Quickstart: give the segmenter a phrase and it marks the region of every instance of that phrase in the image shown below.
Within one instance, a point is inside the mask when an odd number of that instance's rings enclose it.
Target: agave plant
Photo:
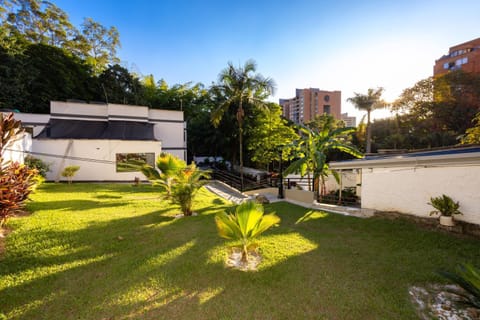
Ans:
[[[465,291],[458,291],[452,292],[463,298],[464,303],[466,304],[480,309],[480,269],[476,268],[469,264],[459,264],[454,272],[441,271],[438,273],[447,279],[452,281],[463,289]]]
[[[450,197],[444,194],[440,197],[432,197],[430,198],[430,202],[428,204],[432,206],[432,207],[437,210],[430,211],[430,215],[438,214],[439,213],[443,216],[452,216],[456,214],[461,214],[463,213],[458,210],[460,206],[458,202],[453,201]]]
[[[273,213],[264,215],[264,210],[261,204],[251,201],[247,201],[236,207],[235,213],[232,214],[220,213],[216,215],[215,220],[219,235],[224,238],[228,239],[241,241],[242,247],[242,261],[247,261],[250,249],[257,246],[253,242],[255,238],[268,229],[280,222],[280,218]]]

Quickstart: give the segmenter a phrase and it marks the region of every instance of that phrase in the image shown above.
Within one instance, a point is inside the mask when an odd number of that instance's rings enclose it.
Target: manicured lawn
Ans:
[[[248,273],[224,268],[225,241],[217,236],[213,214],[230,206],[224,201],[202,190],[196,206],[199,216],[180,219],[173,218],[180,211],[161,200],[152,187],[108,184],[45,184],[34,196],[28,207],[34,213],[27,217],[11,219],[8,225],[14,231],[7,237],[6,252],[0,258],[0,311],[9,319],[277,319],[417,319],[407,291],[410,286],[442,281],[434,272],[441,268],[451,269],[458,263],[468,261],[480,266],[480,241],[426,230],[404,220],[361,219],[317,212],[310,216],[307,209],[285,203],[266,205],[266,212],[275,211],[282,219],[280,226],[266,232],[259,242],[265,256],[258,272]]]

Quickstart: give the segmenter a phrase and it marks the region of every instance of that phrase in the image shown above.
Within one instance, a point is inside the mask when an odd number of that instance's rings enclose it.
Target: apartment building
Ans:
[[[332,115],[337,119],[341,119],[341,91],[327,91],[316,88],[310,88],[306,89],[296,89],[296,93],[295,97],[288,99],[280,99],[279,103],[282,107],[284,117],[296,123],[304,123],[313,120],[316,115],[328,114]]]
[[[346,127],[356,127],[356,117],[354,116],[349,116],[348,113],[342,113],[341,116],[341,120],[343,120],[345,124]]]
[[[479,73],[480,75],[480,38],[460,44],[454,46],[449,49],[449,53],[443,56],[435,61],[433,76],[439,76],[451,71],[460,69],[466,72]]]

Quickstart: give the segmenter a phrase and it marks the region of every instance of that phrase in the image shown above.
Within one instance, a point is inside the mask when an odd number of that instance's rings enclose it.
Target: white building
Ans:
[[[349,116],[348,113],[342,113],[341,116],[341,121],[342,119],[345,123],[345,126],[348,127],[356,127],[356,117],[354,116]]]
[[[476,147],[460,148],[393,155],[386,155],[370,157],[364,159],[330,163],[331,168],[337,170],[355,170],[360,176],[357,194],[361,195],[361,204],[362,208],[388,212],[393,211],[427,218],[433,209],[428,203],[431,197],[437,197],[445,194],[460,203],[460,211],[464,214],[455,217],[455,219],[474,224],[480,224],[480,147]]]
[[[73,102],[62,102],[52,101],[50,108],[50,114],[38,114],[16,113],[14,118],[22,121],[22,125],[33,135],[31,150],[33,156],[41,159],[50,165],[50,171],[47,176],[47,180],[62,180],[61,172],[66,166],[77,165],[81,168],[73,178],[77,181],[132,181],[135,177],[144,178],[140,172],[132,170],[128,165],[141,159],[152,165],[157,157],[162,152],[168,152],[186,160],[186,130],[182,111],[161,110],[140,106],[109,104],[92,104]]]

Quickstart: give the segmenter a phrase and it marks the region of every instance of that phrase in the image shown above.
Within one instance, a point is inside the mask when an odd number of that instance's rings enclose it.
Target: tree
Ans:
[[[87,18],[83,21],[81,32],[77,34],[77,50],[81,57],[85,59],[87,63],[93,67],[94,74],[98,75],[107,68],[108,65],[118,64],[120,61],[116,56],[116,52],[120,45],[119,34],[118,30],[114,27],[107,28],[91,18]]]
[[[336,150],[353,156],[359,158],[363,156],[361,152],[349,142],[348,135],[355,132],[355,128],[341,128],[332,129],[332,121],[323,121],[324,126],[319,128],[312,128],[305,126],[299,126],[299,130],[300,138],[294,142],[297,148],[297,159],[290,164],[284,172],[284,176],[293,173],[298,173],[302,176],[313,174],[314,181],[314,185],[319,186],[321,178],[322,190],[325,181],[325,177],[332,172],[337,179],[335,172],[331,171],[328,164],[327,154],[332,151]],[[316,187],[317,199],[320,199],[320,188]],[[310,184],[310,178],[309,181],[309,188],[311,191]]]
[[[264,100],[274,92],[274,84],[273,79],[265,78],[260,74],[256,74],[256,64],[253,60],[249,60],[241,67],[235,68],[232,63],[229,63],[227,68],[222,71],[219,76],[219,83],[216,87],[224,100],[216,110],[212,114],[212,123],[216,126],[218,126],[224,114],[232,105],[236,107],[236,117],[238,125],[239,141],[239,159],[240,165],[241,187],[243,190],[243,125],[245,113],[244,108],[249,107],[267,107],[268,103]]]
[[[142,166],[141,170],[148,180],[154,185],[159,186],[164,190],[166,194],[166,198],[170,198],[172,191],[172,185],[179,171],[185,170],[187,164],[181,159],[169,153],[162,152],[157,158],[156,165],[159,171],[149,165]]]
[[[288,125],[286,120],[281,117],[281,110],[279,105],[271,103],[267,109],[258,110],[257,115],[251,124],[251,128],[249,131],[250,138],[248,139],[247,148],[251,153],[251,160],[259,165],[264,167],[268,171],[270,170],[269,165],[274,161],[279,161],[282,154],[282,160],[286,160],[291,151],[289,147],[292,141],[299,138],[292,127]]]
[[[464,144],[480,144],[480,113],[478,113],[472,122],[474,122],[475,126],[470,128],[466,130],[466,133],[464,137],[462,137],[461,143]]]
[[[130,74],[127,69],[124,68],[117,64],[109,67],[105,70],[102,73],[98,78],[99,82],[104,94],[98,97],[99,100],[104,100],[108,103],[133,104],[133,105],[138,104],[138,101],[142,99],[142,93],[141,95],[142,85],[139,79]]]
[[[388,105],[384,100],[380,99],[385,88],[380,87],[376,89],[369,88],[366,95],[364,94],[354,93],[354,97],[347,98],[347,101],[353,103],[356,108],[363,111],[367,111],[367,126],[366,130],[367,132],[367,136],[366,153],[371,153],[371,129],[370,127],[371,123],[370,118],[371,112],[377,109],[384,108]]]

